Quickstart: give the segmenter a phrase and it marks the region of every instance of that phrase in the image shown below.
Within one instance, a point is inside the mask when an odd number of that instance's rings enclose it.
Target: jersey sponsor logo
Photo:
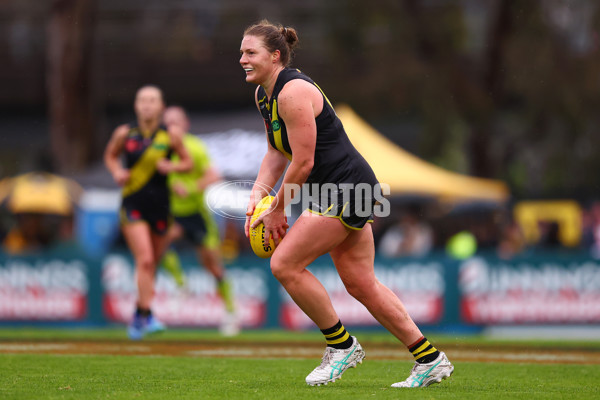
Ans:
[[[128,139],[125,144],[125,148],[127,152],[133,152],[137,151],[140,147],[140,143],[134,139]]]
[[[278,120],[274,120],[273,122],[272,120],[272,127],[274,131],[276,131],[280,130],[281,127],[279,122]]]

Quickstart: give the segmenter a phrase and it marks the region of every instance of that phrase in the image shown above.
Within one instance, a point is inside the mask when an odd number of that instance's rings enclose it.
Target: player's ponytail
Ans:
[[[262,38],[266,48],[271,52],[279,50],[280,54],[280,60],[282,65],[287,67],[291,63],[294,49],[297,47],[299,41],[297,33],[295,29],[291,27],[285,27],[280,24],[276,25],[264,19],[259,22],[248,27],[244,32],[244,36],[248,35],[260,37]]]
[[[294,28],[290,27],[282,27],[281,26],[280,31],[289,47],[290,51],[290,53],[293,53],[293,51],[297,45],[299,41],[296,30]]]

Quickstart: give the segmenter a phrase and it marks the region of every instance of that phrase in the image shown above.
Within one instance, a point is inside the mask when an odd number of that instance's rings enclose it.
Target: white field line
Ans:
[[[0,351],[15,352],[24,352],[47,351],[64,351],[72,349],[73,345],[69,344],[43,343],[37,344],[39,343],[10,343],[4,344],[0,343]]]

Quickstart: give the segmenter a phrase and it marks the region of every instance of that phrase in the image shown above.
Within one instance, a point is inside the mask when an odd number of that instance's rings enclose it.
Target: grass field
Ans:
[[[389,384],[406,378],[412,366],[410,355],[388,334],[381,332],[356,332],[368,356],[362,365],[345,373],[343,379],[327,386],[309,387],[304,382],[305,377],[319,362],[324,345],[318,332],[295,333],[276,331],[250,331],[232,339],[220,338],[216,332],[174,330],[141,342],[128,342],[122,329],[81,330],[0,329],[0,399],[325,399],[395,399],[399,398],[440,399],[551,399],[558,398],[585,399],[600,398],[600,342],[535,342],[493,341],[480,337],[428,336],[432,341],[446,352],[455,365],[455,373],[450,379],[425,389],[393,389]]]

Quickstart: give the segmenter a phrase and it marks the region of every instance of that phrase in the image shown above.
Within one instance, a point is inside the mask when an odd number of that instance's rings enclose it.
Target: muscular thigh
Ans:
[[[291,265],[296,265],[304,268],[318,257],[327,253],[345,240],[349,232],[338,219],[312,214],[306,211],[298,219],[289,230],[285,237],[277,247],[273,256],[274,257]]]
[[[353,230],[343,242],[329,252],[343,282],[367,282],[375,279],[374,270],[374,257],[375,253],[372,229],[370,224],[366,224],[362,230]]]
[[[122,226],[122,231],[129,248],[131,251],[135,259],[137,260],[145,256],[154,255],[151,230],[147,223],[143,221],[136,221]]]

